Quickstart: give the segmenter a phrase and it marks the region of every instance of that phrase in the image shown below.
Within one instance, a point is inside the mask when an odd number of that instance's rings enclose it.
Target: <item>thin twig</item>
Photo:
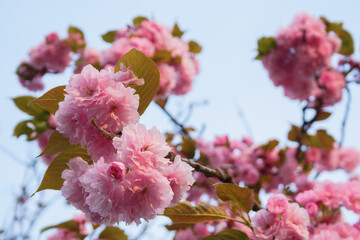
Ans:
[[[110,140],[114,138],[115,137],[121,137],[121,134],[113,134],[105,130],[97,125],[93,117],[91,120],[91,122],[94,126],[95,128],[101,132],[102,132],[103,136],[107,139]]]
[[[163,107],[157,103],[156,103],[163,111],[170,119],[175,125],[177,125],[186,136],[190,137],[189,131],[180,123],[164,108],[166,107]]]
[[[350,110],[350,106],[352,98],[351,99],[351,94],[350,90],[347,85],[345,88],[345,89],[348,95],[344,116],[341,127],[341,136],[339,144],[340,148],[342,146],[345,138],[345,133],[346,125]]]
[[[301,159],[301,149],[303,145],[302,139],[303,137],[311,127],[312,125],[317,119],[322,111],[322,99],[320,98],[316,100],[318,101],[318,102],[315,108],[316,113],[313,117],[313,118],[308,121],[307,121],[305,116],[306,114],[306,110],[310,109],[309,108],[308,105],[305,106],[302,111],[302,115],[303,125],[302,123],[300,134],[299,134],[297,142],[298,142],[298,146],[296,154],[296,158],[300,163]]]

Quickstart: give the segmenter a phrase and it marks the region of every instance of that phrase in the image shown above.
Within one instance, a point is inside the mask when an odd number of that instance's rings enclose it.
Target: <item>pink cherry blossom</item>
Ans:
[[[278,195],[274,195],[269,198],[266,206],[268,211],[276,215],[283,214],[287,211],[288,203],[288,201],[285,196],[281,194],[276,194]]]
[[[190,189],[190,187],[194,184],[195,180],[193,176],[192,175],[192,171],[194,170],[191,166],[184,162],[182,162],[180,156],[176,156],[174,162],[169,165],[163,173],[165,177],[169,180],[174,196],[171,202],[171,204],[175,204],[184,199],[186,194]]]
[[[140,124],[134,125],[132,124],[127,126],[123,129],[121,138],[114,138],[113,143],[118,153],[119,158],[126,166],[132,170],[141,169],[147,169],[151,168],[161,170],[168,166],[169,160],[165,158],[171,149],[166,142],[165,139],[158,130],[154,127],[148,131],[144,125]]]
[[[304,13],[297,15],[290,26],[281,29],[275,36],[276,48],[266,55],[262,56],[262,60],[264,67],[268,70],[270,78],[276,86],[282,86],[287,97],[294,99],[306,100],[311,96],[316,96],[320,93],[315,80],[315,74],[324,68],[329,66],[331,57],[339,48],[340,44],[340,40],[336,36],[330,35],[326,32],[326,25],[319,19]]]
[[[267,211],[263,209],[260,209],[256,214],[252,220],[254,232],[255,234],[255,238],[260,240],[270,240],[279,233],[280,227],[281,222],[277,219],[276,215]]]
[[[161,63],[157,65],[160,73],[160,79],[159,86],[156,98],[159,99],[165,98],[170,95],[175,86],[177,81],[178,81],[179,75],[174,66],[172,66],[168,64]]]
[[[342,97],[342,91],[345,87],[346,83],[344,75],[342,73],[335,70],[328,71],[328,70],[323,69],[321,72],[319,79],[319,84],[322,88],[321,98],[322,98],[324,106],[334,105],[336,103],[341,101]]]
[[[89,64],[94,64],[99,61],[100,56],[100,52],[97,49],[93,48],[84,48],[86,49],[82,50],[79,57],[76,61],[76,68],[74,69],[74,73],[81,73],[82,68]]]
[[[132,49],[135,48],[142,52],[147,56],[149,57],[153,56],[155,52],[155,48],[152,42],[145,38],[131,37],[133,38],[121,38],[113,42],[111,48],[106,50],[101,53],[100,58],[100,64],[103,66],[109,64],[114,66],[119,60],[119,59]]]
[[[120,220],[129,224],[133,222],[140,224],[140,220],[141,218],[147,221],[154,218],[158,214],[163,213],[165,207],[169,206],[172,200],[174,195],[167,178],[162,175],[157,171],[153,169],[146,169],[142,170],[137,170],[131,171],[126,175],[126,179],[123,180],[121,187],[122,191],[114,191],[114,198],[117,205],[116,207],[121,209]]]
[[[63,72],[67,66],[69,66],[71,59],[72,59],[70,46],[65,43],[64,41],[60,40],[56,33],[50,33],[47,38],[48,41],[42,43],[32,48],[29,53],[30,61],[32,66],[39,70],[43,70],[43,69],[47,72],[56,73]]]
[[[102,128],[111,133],[116,134],[123,130],[124,126],[131,123],[135,123],[139,120],[139,115],[137,111],[139,104],[139,96],[134,94],[136,90],[124,86],[123,82],[115,82],[115,74],[104,70],[100,72],[90,65],[86,65],[81,72],[81,74],[76,74],[70,79],[69,84],[66,89],[68,93],[63,102],[59,103],[59,108],[55,115],[58,126],[57,130],[65,136],[69,138],[71,144],[80,144],[87,147],[89,153],[95,161],[102,156],[108,158],[115,154],[116,151],[112,145],[112,141],[104,137],[101,132],[92,125],[91,121],[93,118],[97,126]]]

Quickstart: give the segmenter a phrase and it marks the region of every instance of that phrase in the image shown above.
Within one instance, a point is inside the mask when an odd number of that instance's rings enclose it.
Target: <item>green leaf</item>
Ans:
[[[197,42],[193,41],[189,41],[188,46],[189,44],[189,51],[193,53],[197,54],[201,52],[202,48]]]
[[[45,120],[31,119],[33,120],[29,120],[23,121],[17,124],[14,130],[14,131],[13,135],[17,137],[21,136],[22,135],[26,135],[27,137],[27,141],[31,141],[37,138],[38,134],[42,133],[43,132],[47,129],[48,129],[47,121]]]
[[[354,53],[354,44],[353,39],[351,35],[348,31],[343,28],[343,23],[341,22],[332,22],[328,21],[325,17],[321,17],[321,19],[324,23],[326,26],[326,31],[329,32],[334,32],[341,40],[341,46],[338,52],[339,53],[343,55],[348,56]]]
[[[65,88],[67,87],[65,86],[59,86],[50,90],[40,97],[34,100],[32,103],[34,103],[38,104],[46,110],[53,114],[56,112],[59,106],[59,102],[63,101],[65,97],[64,94],[66,94]]]
[[[301,129],[298,127],[294,125],[292,125],[291,129],[288,134],[288,140],[297,142],[299,139],[299,137],[301,133]]]
[[[80,147],[80,145],[74,145],[70,144],[69,140],[62,135],[62,134],[57,131],[54,131],[50,136],[48,142],[44,150],[39,156],[41,156],[45,154],[53,155],[60,152],[67,151],[72,150],[70,149],[75,149]]]
[[[274,150],[275,148],[279,143],[279,141],[277,140],[271,140],[266,144],[261,146],[261,148],[265,151],[266,151],[270,152]]]
[[[33,121],[31,120],[25,120],[27,121],[22,121],[17,124],[14,130],[13,135],[17,137],[21,136],[22,135],[26,135],[27,137],[27,141],[30,141],[34,139],[34,138],[31,137],[31,135],[34,131],[35,130],[31,128],[27,125]]]
[[[304,135],[302,140],[304,145],[317,148],[331,150],[333,147],[334,142],[335,144],[335,140],[331,135],[327,134],[326,130],[318,130],[316,134],[317,135],[313,135],[305,134]]]
[[[164,63],[168,62],[172,59],[172,55],[170,50],[158,50],[158,52],[157,50],[152,58],[155,62],[160,63]]]
[[[315,117],[315,121],[320,121],[325,120],[330,117],[331,113],[329,112],[322,112],[324,111],[320,112],[316,118]]]
[[[22,111],[30,115],[35,117],[39,115],[44,114],[45,110],[40,106],[37,104],[30,104],[37,98],[30,96],[20,96],[22,97],[17,97],[12,99],[17,107]]]
[[[273,49],[276,48],[276,42],[274,38],[272,37],[263,37],[258,40],[258,49],[257,47],[258,54],[255,59],[261,59],[262,56],[268,53]]]
[[[244,211],[247,213],[251,210],[254,204],[254,193],[252,189],[244,188],[243,188],[231,183],[217,183],[219,184],[215,184],[216,193],[219,198],[223,201],[229,201],[233,203],[239,210]]]
[[[46,227],[41,230],[41,234],[42,233],[47,230],[55,228],[67,229],[77,233],[79,232],[79,227],[78,223],[74,220],[70,220],[56,225]]]
[[[330,135],[325,131],[327,130],[318,130],[316,134],[316,136],[321,145],[322,150],[323,149],[326,149],[331,150],[333,147],[334,142],[335,144],[335,139]]]
[[[181,223],[177,223],[173,224],[164,226],[168,229],[167,230],[171,231],[175,230],[175,231],[188,228],[189,227],[195,226],[193,225],[195,224]]]
[[[134,74],[139,78],[143,78],[145,82],[144,84],[140,86],[135,85],[131,86],[136,90],[135,94],[139,94],[140,100],[138,111],[140,115],[142,115],[155,96],[157,92],[159,85],[160,74],[156,64],[154,61],[147,57],[141,52],[135,49],[133,49],[130,51],[119,60],[115,67],[115,72],[118,72],[120,69],[120,63],[123,63],[126,67],[130,67]]]
[[[73,26],[69,26],[68,31],[69,34],[80,34],[83,40],[84,39],[85,39],[84,33],[78,28]]]
[[[182,136],[182,141],[183,143],[181,145],[181,153],[183,153],[187,158],[191,159],[195,156],[196,146],[196,141],[190,137]]]
[[[201,239],[202,240],[247,240],[249,239],[247,235],[244,233],[238,230],[232,229],[226,229],[214,235],[211,235]]]
[[[149,20],[147,18],[142,16],[137,16],[139,17],[135,17],[133,20],[133,24],[134,26],[139,25],[140,25],[142,21],[147,20]]]
[[[218,207],[209,205],[210,204],[200,202],[198,206],[194,207],[188,202],[184,201],[179,203],[176,205],[169,208],[166,208],[163,215],[168,217],[175,223],[190,223],[188,224],[196,223],[226,219],[231,219],[224,210]]]
[[[181,30],[177,24],[174,24],[174,26],[172,30],[172,36],[176,37],[181,38],[184,33],[184,31],[181,31]]]
[[[43,178],[41,183],[39,187],[34,194],[37,192],[47,189],[51,189],[58,190],[62,187],[64,181],[61,177],[63,170],[68,169],[68,168],[67,164],[69,160],[76,157],[80,157],[84,160],[88,162],[89,164],[93,164],[91,158],[87,153],[86,149],[79,147],[75,148],[68,151],[62,152],[56,157],[53,160],[48,167]]]
[[[100,233],[99,237],[100,239],[113,240],[127,240],[128,238],[124,232],[124,231],[118,228],[119,227],[110,226],[108,227],[107,227]]]
[[[352,37],[350,33],[347,31],[343,29],[339,30],[338,30],[335,32],[337,36],[341,39],[341,46],[338,52],[339,53],[343,55],[348,56],[354,53],[354,42]]]
[[[102,39],[106,42],[111,43],[113,42],[117,34],[117,31],[108,31],[108,32],[102,35]]]

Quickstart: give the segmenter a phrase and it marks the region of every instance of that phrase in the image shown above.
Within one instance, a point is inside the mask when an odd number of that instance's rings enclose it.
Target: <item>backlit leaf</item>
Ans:
[[[66,86],[59,86],[50,90],[40,97],[34,100],[32,103],[34,103],[38,104],[43,108],[53,114],[56,112],[59,106],[59,102],[63,101],[65,97],[64,95],[66,92],[65,90]]]
[[[174,24],[174,26],[172,32],[172,36],[176,37],[181,38],[184,33],[184,31],[181,31],[181,30],[177,24]]]
[[[258,54],[255,59],[261,59],[262,56],[268,53],[273,49],[276,48],[276,42],[274,38],[272,37],[263,37],[258,40],[258,49],[257,47]]]
[[[193,207],[189,202],[185,201],[186,202],[181,202],[176,205],[169,208],[166,208],[163,215],[169,217],[173,223],[189,223],[189,224],[209,221],[213,221],[223,219],[231,219],[224,210],[220,208],[215,206],[211,206],[210,204],[200,202],[198,206]]]
[[[40,185],[36,192],[38,192],[42,190],[49,189],[59,190],[62,186],[64,181],[61,177],[63,170],[68,169],[68,168],[67,164],[69,160],[76,157],[80,157],[84,160],[88,162],[89,164],[93,164],[91,158],[87,153],[86,149],[79,147],[75,148],[68,151],[62,152],[56,157],[53,160],[50,164],[47,169]]]
[[[226,229],[214,235],[211,235],[201,239],[202,240],[247,240],[249,239],[247,235],[244,233],[238,230],[232,229]]]
[[[133,24],[134,26],[139,25],[140,25],[142,21],[147,20],[149,20],[147,18],[142,16],[137,16],[139,17],[135,17],[133,20]]]
[[[134,74],[139,78],[143,78],[145,82],[142,86],[132,85],[132,87],[136,90],[136,94],[140,95],[140,101],[138,111],[140,115],[142,115],[155,96],[157,92],[159,85],[160,74],[156,64],[153,60],[147,57],[141,52],[135,49],[133,49],[122,57],[116,65],[115,68],[115,72],[120,71],[120,63],[123,63],[126,67],[130,67]]]
[[[102,35],[102,39],[106,42],[111,43],[113,42],[116,36],[117,32],[118,31],[110,31]]]
[[[113,226],[108,226],[110,227],[107,227],[100,233],[99,238],[105,240],[127,240],[128,238],[124,232],[124,231],[117,227]]]
[[[70,230],[74,232],[79,232],[79,225],[75,220],[71,220],[55,225],[46,227],[41,230],[41,233],[47,230],[55,228],[58,229],[56,228],[66,229]]]
[[[44,150],[39,156],[41,156],[45,154],[53,155],[60,152],[66,151],[80,147],[79,145],[71,145],[68,139],[63,136],[62,134],[57,131],[54,131],[50,136],[47,144]]]
[[[189,41],[188,46],[189,44],[189,51],[193,53],[197,54],[201,52],[202,48],[197,42],[193,41]]]
[[[251,210],[254,204],[254,193],[252,189],[244,188],[231,183],[217,183],[219,184],[215,184],[216,193],[219,198],[223,201],[229,201],[233,203],[238,209],[246,212],[247,213]]]

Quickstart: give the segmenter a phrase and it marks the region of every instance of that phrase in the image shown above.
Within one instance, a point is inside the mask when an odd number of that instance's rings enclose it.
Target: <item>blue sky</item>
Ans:
[[[283,1],[215,1],[205,0],[191,1],[187,0],[179,1],[142,1],[138,0],[128,1],[44,1],[13,0],[1,2],[0,15],[0,64],[1,80],[5,87],[0,93],[0,146],[9,149],[23,159],[29,159],[37,155],[38,151],[36,143],[27,144],[24,140],[12,137],[12,131],[17,122],[26,119],[26,115],[17,110],[11,101],[12,97],[33,94],[21,88],[15,74],[15,69],[22,59],[26,58],[30,48],[42,41],[47,33],[55,30],[64,38],[68,25],[75,25],[83,30],[89,45],[101,49],[109,46],[101,40],[100,35],[108,31],[125,27],[136,16],[141,15],[149,17],[171,26],[176,22],[186,31],[184,38],[188,40],[194,39],[203,46],[203,51],[199,56],[201,71],[194,84],[193,91],[183,98],[177,97],[170,100],[170,110],[176,115],[181,115],[190,103],[208,101],[207,105],[196,108],[188,123],[200,129],[205,123],[206,127],[203,137],[209,138],[226,133],[235,138],[248,134],[237,112],[240,107],[249,123],[256,142],[261,142],[275,138],[281,141],[281,145],[287,145],[286,136],[291,124],[300,124],[300,104],[296,101],[290,101],[283,96],[282,89],[273,86],[260,62],[253,59],[256,54],[256,40],[262,36],[273,35],[279,27],[288,25],[296,13],[307,12],[319,16],[324,14],[329,20],[345,22],[345,26],[353,35],[355,42],[355,51],[358,58],[359,48],[360,18],[358,1],[329,1],[323,0]],[[24,169],[0,150],[0,158],[3,164],[0,170],[0,176],[2,197],[0,201],[0,226],[13,199],[13,193],[18,186]],[[360,101],[360,86],[351,86],[353,100],[346,135],[345,146],[353,146],[360,150],[359,132],[360,112],[356,106]],[[35,237],[42,226],[55,223],[72,217],[74,210],[70,207],[64,207],[60,199],[33,229]],[[167,117],[155,106],[150,106],[141,119],[148,127],[155,125],[162,131],[174,129]],[[332,108],[335,113],[330,119],[321,123],[335,138],[339,140],[340,127],[345,105],[341,103]],[[47,89],[67,83],[71,71],[67,71],[63,76],[46,76],[44,80]]]

